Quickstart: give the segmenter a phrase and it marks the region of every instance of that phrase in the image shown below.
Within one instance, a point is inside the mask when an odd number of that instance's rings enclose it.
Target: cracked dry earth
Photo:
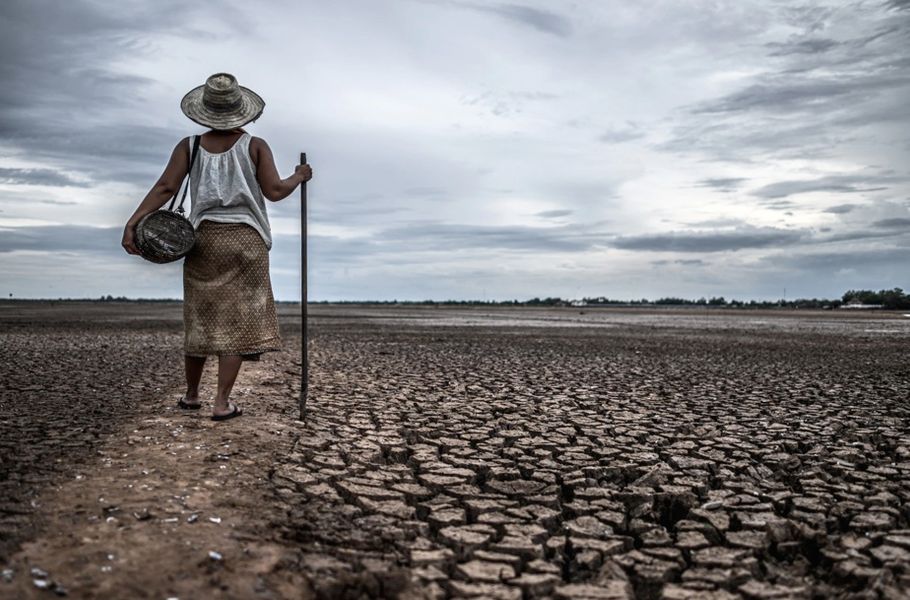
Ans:
[[[175,387],[143,388],[149,406],[108,409],[102,436],[74,438],[72,449],[45,448],[41,465],[4,450],[4,488],[17,494],[0,515],[12,528],[3,548],[18,547],[0,592],[46,597],[54,590],[35,590],[29,569],[38,566],[75,597],[399,598],[412,599],[460,597],[594,599],[659,598],[906,598],[910,592],[910,362],[907,357],[910,320],[886,314],[691,311],[406,309],[319,306],[311,309],[311,396],[307,424],[294,421],[299,364],[292,320],[285,316],[287,351],[243,368],[237,395],[249,412],[228,427],[170,410]],[[157,373],[169,344],[179,349],[179,323],[172,308],[147,307],[167,314],[138,328],[161,342],[134,353]],[[2,430],[22,445],[31,441],[8,424],[23,408],[4,403]],[[108,335],[73,339],[87,348],[103,342],[129,353],[112,328]],[[15,338],[20,356],[28,342]]]

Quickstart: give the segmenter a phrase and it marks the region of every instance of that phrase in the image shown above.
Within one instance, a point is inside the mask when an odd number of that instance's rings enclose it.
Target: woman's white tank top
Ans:
[[[250,134],[244,132],[230,149],[221,153],[210,153],[200,146],[190,177],[190,189],[192,204],[189,219],[196,229],[203,220],[229,223],[245,223],[257,229],[269,250],[272,245],[271,232],[264,198],[256,176],[256,170],[249,153]],[[190,136],[190,152],[194,140]]]

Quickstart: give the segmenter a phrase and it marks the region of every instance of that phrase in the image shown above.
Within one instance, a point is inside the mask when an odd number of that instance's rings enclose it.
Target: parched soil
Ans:
[[[62,593],[81,598],[449,598],[904,598],[910,593],[910,320],[899,315],[701,311],[489,310],[321,307],[311,308],[310,393],[306,423],[296,420],[300,365],[299,324],[290,308],[282,321],[287,351],[245,365],[234,392],[245,416],[223,424],[174,408],[181,381],[179,305],[22,305],[0,308],[3,400],[0,406],[0,536],[0,597],[40,598]]]

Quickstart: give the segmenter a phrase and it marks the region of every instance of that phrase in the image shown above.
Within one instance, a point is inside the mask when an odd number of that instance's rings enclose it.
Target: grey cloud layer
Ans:
[[[766,263],[775,266],[802,270],[829,273],[842,271],[846,269],[873,269],[877,271],[891,271],[906,258],[906,249],[895,248],[849,251],[819,252],[800,254],[774,254],[762,260]]]
[[[0,183],[10,184],[31,185],[40,185],[60,187],[90,187],[87,182],[79,181],[57,170],[41,168],[32,168],[28,169],[18,168],[4,168],[0,167]]]
[[[821,236],[806,230],[787,230],[741,226],[723,230],[681,231],[634,236],[619,236],[575,226],[539,228],[521,227],[491,227],[434,223],[414,223],[397,228],[386,229],[369,236],[349,238],[321,235],[310,235],[310,262],[317,280],[339,281],[333,284],[323,283],[329,295],[332,289],[356,290],[356,286],[339,275],[349,268],[401,272],[424,265],[433,268],[442,263],[457,265],[459,255],[504,257],[513,252],[570,255],[583,250],[614,248],[633,252],[725,255],[732,252],[751,250],[770,250],[775,252],[762,262],[779,269],[783,265],[795,269],[813,268],[835,270],[865,265],[875,272],[890,272],[904,264],[910,240],[910,219],[895,219],[871,224],[874,229]],[[120,228],[100,228],[81,226],[35,226],[0,229],[0,265],[8,253],[18,251],[46,252],[53,256],[87,253],[100,274],[107,269],[130,269],[138,273],[150,267],[135,257],[127,256],[119,246]],[[272,266],[295,264],[299,256],[299,237],[284,235],[272,250]],[[649,261],[656,268],[691,268],[707,265],[703,258],[674,258]],[[828,245],[875,239],[889,243],[884,247],[855,250],[818,251]],[[295,285],[296,275],[274,273],[272,278],[283,288]],[[179,288],[179,277],[169,284],[169,292],[160,294],[173,296]],[[795,252],[798,247],[808,248],[808,252]],[[715,269],[724,263],[713,262]]]
[[[445,276],[430,283],[428,274],[463,272],[472,280],[500,281],[505,294],[559,278],[589,294],[605,293],[597,285],[613,285],[614,295],[641,296],[637,282],[656,279],[657,294],[679,294],[691,268],[729,278],[746,255],[752,261],[742,290],[762,290],[797,272],[801,281],[827,289],[840,266],[865,265],[859,276],[907,276],[897,250],[910,246],[910,145],[910,1],[890,0],[849,3],[821,0],[798,4],[755,0],[679,3],[428,0],[395,3],[381,10],[364,0],[347,3],[288,2],[281,10],[222,1],[216,4],[55,2],[39,0],[0,4],[0,180],[0,217],[13,224],[76,216],[86,223],[111,212],[108,203],[144,193],[160,171],[183,126],[176,105],[185,80],[196,81],[215,60],[242,65],[251,44],[273,57],[316,47],[327,70],[317,91],[288,80],[286,66],[262,65],[262,79],[274,87],[269,108],[298,95],[302,107],[286,103],[281,124],[259,123],[274,148],[305,143],[320,179],[311,186],[311,264],[327,297],[394,295],[399,284],[410,290],[432,289],[440,298],[471,294]],[[62,252],[93,265],[109,293],[110,264],[138,274],[149,270],[119,248],[120,229],[70,226],[5,226],[0,235],[0,273],[27,253],[31,264],[53,266]],[[293,297],[300,239],[280,232],[272,256],[273,274],[284,298]],[[203,58],[175,68],[157,55],[172,42],[191,47],[186,40],[206,40],[195,48]],[[279,41],[255,29],[296,20],[308,35]],[[283,233],[299,213],[297,203],[268,206]],[[332,106],[317,119],[307,115],[318,91]],[[141,73],[121,70],[129,61],[145,66]],[[66,203],[96,196],[74,211]],[[580,264],[597,264],[597,270],[575,273]],[[299,62],[308,77],[316,72],[311,63]],[[310,17],[326,19],[307,30]]]
[[[533,215],[544,218],[553,218],[564,217],[569,215],[573,213],[573,210],[561,209],[556,209],[552,210],[540,211]]]
[[[474,8],[478,10],[487,11],[507,19],[528,25],[543,32],[565,37],[571,34],[572,28],[568,20],[553,12],[516,4],[506,4],[482,5],[478,4]]]
[[[461,0],[422,0],[425,2],[455,7],[490,14],[520,25],[530,27],[542,32],[562,37],[570,36],[572,30],[571,21],[552,11],[520,4],[495,2],[472,2]]]
[[[0,228],[0,253],[18,251],[43,251],[47,252],[78,251],[98,252],[119,255],[125,253],[120,246],[122,232],[119,228],[99,227],[92,227],[77,225],[58,225],[54,226],[30,226],[11,228]]]
[[[611,244],[620,249],[644,251],[699,253],[708,253],[739,250],[753,248],[762,248],[788,246],[806,239],[807,233],[803,231],[794,231],[771,228],[741,228],[730,231],[686,231],[618,237]]]
[[[834,40],[822,38],[816,38],[812,39],[804,39],[786,43],[774,42],[767,44],[767,47],[774,49],[770,56],[785,56],[789,54],[812,54],[825,52],[839,45],[841,43]]]
[[[841,204],[834,206],[829,207],[822,212],[834,214],[846,214],[851,212],[857,208],[856,204],[847,203],[845,204]]]
[[[906,67],[903,61],[897,62],[888,61],[879,69],[887,74],[864,75],[847,80],[834,79],[794,80],[794,73],[782,74],[763,83],[753,85],[730,95],[695,108],[693,112],[697,114],[740,113],[759,110],[770,113],[783,113],[800,112],[804,113],[836,111],[846,104],[858,105],[870,96],[897,88],[906,88],[910,82],[910,76],[905,74],[891,75],[884,67]]]
[[[702,187],[714,189],[723,192],[732,192],[737,190],[742,187],[744,183],[749,179],[745,178],[735,178],[729,177],[727,178],[710,178],[699,180],[696,184],[697,187]]]
[[[29,160],[35,160],[80,173],[83,178],[97,182],[119,181],[133,183],[139,174],[144,178],[154,177],[161,169],[170,149],[177,140],[169,127],[142,124],[142,98],[162,83],[154,79],[116,70],[114,64],[118,56],[147,52],[142,42],[157,31],[177,35],[202,35],[188,25],[197,9],[170,1],[153,3],[131,2],[123,6],[124,10],[110,10],[99,4],[85,1],[59,2],[38,0],[31,2],[4,2],[0,7],[0,78],[5,83],[0,88],[0,145]],[[133,110],[132,118],[123,119],[124,110]],[[61,180],[55,185],[84,185]]]
[[[794,195],[812,192],[831,192],[852,194],[862,192],[880,191],[888,188],[886,184],[906,182],[909,178],[884,175],[857,176],[853,175],[833,175],[815,179],[805,180],[782,181],[766,185],[755,190],[751,193],[758,197],[768,199],[783,198]]]
[[[886,4],[867,3],[850,7],[792,10],[790,16],[791,24],[804,30],[785,41],[768,43],[769,56],[777,61],[776,67],[746,81],[740,89],[689,107],[671,139],[661,145],[666,150],[684,153],[699,153],[719,161],[746,161],[776,157],[821,157],[849,151],[858,138],[868,134],[858,132],[878,123],[891,123],[891,130],[881,130],[878,135],[896,140],[906,138],[910,128],[906,114],[906,99],[910,97],[910,12],[903,10],[889,10]],[[828,37],[819,36],[820,30],[829,33]]]
[[[833,232],[828,228],[822,230],[826,235],[819,235],[813,231],[804,229],[759,228],[746,226],[738,226],[733,228],[698,231],[674,231],[634,236],[623,236],[614,238],[609,241],[610,246],[626,250],[659,252],[706,253],[733,252],[747,249],[809,247],[845,242],[867,242],[902,237],[910,239],[910,218],[890,218],[869,223],[868,229],[856,228]]]
[[[891,229],[892,228],[901,228],[910,231],[910,218],[889,218],[876,221],[871,224],[874,227]]]

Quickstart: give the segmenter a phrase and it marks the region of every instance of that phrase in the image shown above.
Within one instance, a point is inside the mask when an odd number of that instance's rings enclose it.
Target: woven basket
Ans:
[[[136,245],[142,257],[152,262],[159,263],[169,263],[184,257],[189,253],[195,242],[195,232],[191,222],[178,213],[167,210],[159,210],[143,217],[136,226]]]

